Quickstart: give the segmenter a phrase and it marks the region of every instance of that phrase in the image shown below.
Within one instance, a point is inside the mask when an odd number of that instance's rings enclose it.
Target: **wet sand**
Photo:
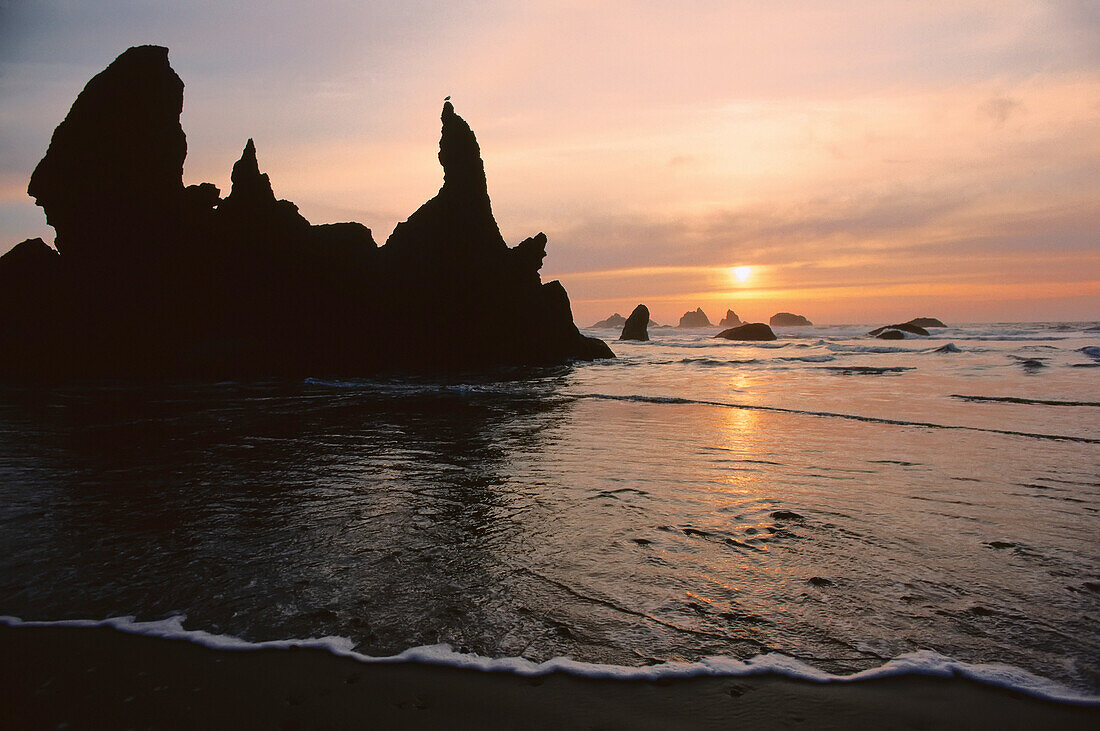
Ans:
[[[0,628],[0,727],[135,728],[570,728],[793,728],[1083,728],[1100,728],[1100,708],[1056,704],[961,679],[904,677],[845,684],[819,684],[772,676],[680,679],[663,682],[583,679],[562,674],[534,678],[415,664],[367,664],[314,649],[211,650],[187,641],[142,637],[107,628]]]

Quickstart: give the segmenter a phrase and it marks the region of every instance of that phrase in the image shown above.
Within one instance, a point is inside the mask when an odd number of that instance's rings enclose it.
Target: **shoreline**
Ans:
[[[369,724],[403,727],[497,727],[704,728],[748,724],[765,727],[841,728],[854,726],[1019,728],[1058,724],[1059,728],[1096,728],[1100,723],[1100,707],[1053,702],[966,679],[905,675],[841,683],[820,683],[772,674],[639,680],[585,678],[558,672],[534,677],[410,662],[366,663],[317,648],[212,649],[184,639],[143,636],[107,627],[0,626],[0,667],[3,671],[0,725],[7,727],[189,727],[261,727],[272,728],[359,727]]]

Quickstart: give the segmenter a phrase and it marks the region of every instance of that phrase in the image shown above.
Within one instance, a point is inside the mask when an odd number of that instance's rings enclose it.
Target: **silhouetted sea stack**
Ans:
[[[736,313],[731,310],[727,310],[726,316],[720,321],[719,326],[723,328],[731,328],[739,326],[743,323],[742,322]]]
[[[620,313],[614,313],[613,315],[592,325],[591,329],[612,328],[621,328],[627,323],[627,318],[623,317]]]
[[[727,329],[714,336],[732,340],[761,341],[773,341],[777,339],[776,335],[768,325],[763,323],[748,323],[738,327]]]
[[[679,322],[678,327],[683,328],[694,328],[711,327],[712,323],[700,307],[695,312],[687,312],[681,317]]]
[[[812,322],[805,317],[801,315],[785,312],[781,312],[772,316],[769,322],[772,327],[793,327],[812,326]]]
[[[639,304],[626,321],[619,340],[649,341],[647,329],[650,315],[648,308],[643,304]]]
[[[923,328],[946,328],[947,326],[943,322],[936,318],[924,317],[918,317],[910,320],[906,324],[917,326]]]
[[[539,275],[547,239],[540,233],[509,249],[493,217],[478,143],[468,124],[444,103],[439,154],[445,180],[437,195],[396,228],[384,247],[377,246],[368,227],[355,223],[311,226],[292,202],[276,199],[269,177],[261,172],[252,139],[232,171],[232,190],[225,199],[212,183],[184,187],[181,179],[187,143],[179,122],[184,85],[169,65],[167,48],[146,46],[129,49],[87,84],[58,128],[28,187],[56,231],[56,253],[40,240],[25,241],[0,259],[0,376],[11,378],[110,377],[249,377],[445,370],[512,365],[535,365],[614,356],[606,344],[577,331],[566,292],[559,282],[542,283]]]
[[[875,337],[879,339],[890,340],[900,340],[905,339],[904,333],[898,330],[887,329],[878,333]]]

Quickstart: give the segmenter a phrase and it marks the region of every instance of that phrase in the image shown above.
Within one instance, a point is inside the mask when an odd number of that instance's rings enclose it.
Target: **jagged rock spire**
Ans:
[[[260,172],[257,158],[255,145],[253,139],[249,138],[238,161],[233,166],[231,175],[232,189],[225,202],[232,205],[238,203],[275,203],[275,198],[269,176]]]
[[[738,326],[742,324],[742,322],[738,315],[731,309],[728,309],[725,317],[720,321],[719,326],[725,328],[730,328]]]
[[[276,199],[268,174],[260,173],[254,140],[249,138],[238,161],[234,164],[231,174],[231,193],[219,204],[218,213],[221,218],[245,223],[253,228],[260,238],[270,238],[273,232],[284,232],[287,227],[299,228],[308,225],[308,221],[298,212],[297,206],[289,201]]]
[[[477,139],[467,122],[455,113],[452,103],[448,100],[444,104],[441,116],[442,128],[438,158],[444,170],[444,190],[471,196],[483,196],[488,199],[487,185],[483,162]]]
[[[494,217],[488,192],[484,167],[476,137],[470,127],[455,111],[450,101],[443,104],[441,116],[442,125],[438,158],[444,170],[444,183],[436,196],[424,204],[404,222],[399,223],[387,241],[387,256],[411,256],[435,259],[444,267],[461,263],[488,251],[504,254],[507,248]],[[460,257],[448,262],[454,256]]]

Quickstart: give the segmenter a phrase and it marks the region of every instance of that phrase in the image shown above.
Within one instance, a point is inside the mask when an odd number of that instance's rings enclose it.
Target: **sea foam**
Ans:
[[[899,676],[918,676],[944,678],[962,678],[1052,701],[1100,708],[1100,696],[1089,696],[1017,667],[991,663],[975,664],[963,662],[926,650],[901,655],[878,667],[847,675],[828,673],[797,659],[777,653],[764,654],[744,660],[720,656],[707,657],[693,662],[669,662],[644,666],[629,666],[583,662],[561,657],[538,663],[519,657],[493,658],[458,652],[446,644],[414,647],[392,656],[377,657],[355,652],[353,640],[337,636],[252,642],[237,637],[183,628],[185,615],[179,614],[161,620],[139,621],[130,616],[93,620],[24,621],[16,617],[0,616],[0,625],[16,628],[55,627],[82,628],[110,628],[124,633],[190,642],[213,650],[232,651],[301,648],[317,649],[368,664],[411,663],[534,677],[558,672],[582,678],[626,680],[654,680],[701,677],[736,677],[775,675],[817,683],[852,683]]]

